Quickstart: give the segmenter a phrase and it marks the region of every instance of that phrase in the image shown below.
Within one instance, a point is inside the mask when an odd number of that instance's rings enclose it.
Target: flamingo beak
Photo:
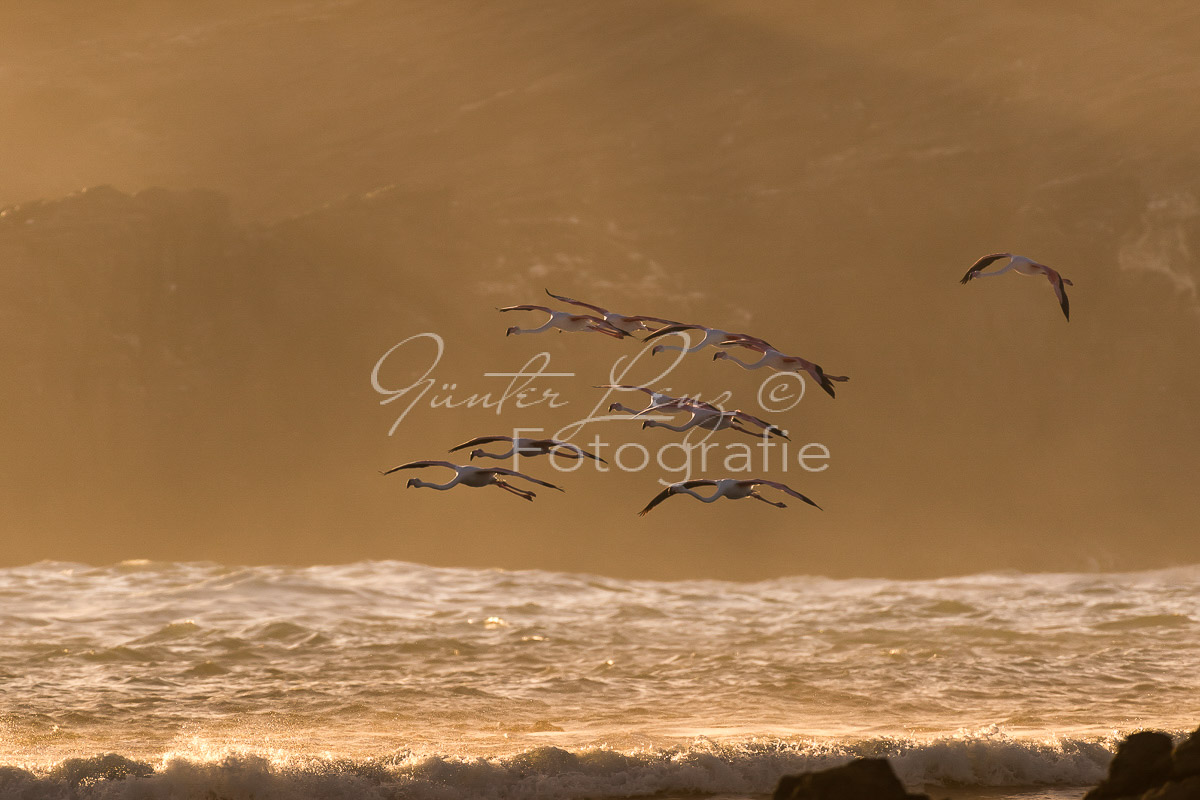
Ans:
[[[415,478],[413,479],[409,479],[406,484],[406,488],[410,488],[414,486],[416,480]]]

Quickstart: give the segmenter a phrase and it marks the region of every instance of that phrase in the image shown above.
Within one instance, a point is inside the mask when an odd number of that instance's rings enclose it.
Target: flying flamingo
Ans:
[[[680,324],[674,321],[650,316],[640,315],[632,316],[620,314],[595,305],[551,293],[546,289],[546,294],[553,298],[562,302],[587,308],[595,312],[612,326],[629,334],[642,330],[652,331],[657,329],[645,324],[646,322],[659,323],[658,327]]]
[[[657,344],[651,349],[651,354],[655,355],[660,352],[670,350],[680,351],[686,354],[694,353],[710,345],[717,345],[725,341],[753,340],[754,337],[699,325],[689,324],[675,324],[662,328],[643,338],[642,342],[647,342],[660,336],[692,330],[704,331],[704,335],[697,344],[686,347],[681,346]]]
[[[748,370],[766,367],[785,372],[807,373],[832,397],[836,397],[832,381],[844,382],[849,380],[849,376],[836,376],[826,374],[820,365],[797,356],[786,355],[762,340],[751,337],[743,337],[739,339],[722,342],[722,346],[741,346],[762,354],[760,359],[755,362],[742,361],[727,351],[720,351],[713,355],[713,360],[728,359]]]
[[[1065,317],[1069,322],[1069,302],[1064,285],[1073,285],[1072,281],[1064,278],[1055,269],[1022,256],[1011,253],[997,253],[984,256],[975,262],[960,281],[963,285],[975,278],[1000,275],[1013,270],[1022,275],[1035,276],[1040,275],[1046,277],[1054,289],[1055,293]],[[1009,259],[1004,267],[992,272],[981,272],[986,266],[1002,259]]]
[[[445,461],[416,461],[394,467],[381,473],[387,475],[405,469],[439,466],[453,469],[456,473],[455,477],[445,484],[432,483],[413,478],[406,483],[406,487],[429,488],[445,491],[459,485],[476,488],[491,485],[495,485],[520,497],[532,501],[535,495],[533,491],[520,489],[507,483],[501,476],[522,478],[536,484],[561,491],[561,487],[531,477],[516,471],[498,467],[482,468],[464,465],[458,465]]]
[[[516,325],[507,329],[506,335],[527,334],[539,333],[552,329],[568,332],[582,332],[593,331],[617,338],[627,338],[629,334],[598,317],[587,315],[576,315],[538,305],[517,305],[497,309],[502,312],[517,311],[542,311],[550,314],[550,318],[541,326],[531,329],[522,329]]]
[[[511,446],[508,451],[500,454],[489,453],[480,448],[470,451],[470,458],[483,457],[497,459],[506,459],[514,456],[529,457],[552,454],[571,459],[588,458],[607,464],[605,460],[571,443],[553,439],[516,438],[502,435],[477,437],[452,448],[447,452],[454,452],[469,447],[496,442],[509,442]]]
[[[639,516],[644,516],[656,506],[668,498],[678,494],[687,494],[705,503],[711,503],[723,497],[733,500],[749,497],[780,508],[786,507],[785,503],[768,500],[755,491],[755,486],[764,485],[778,489],[815,507],[820,508],[815,502],[784,484],[763,479],[749,479],[743,480],[728,478],[719,480],[699,479],[685,481],[669,485],[657,495],[639,512]],[[716,492],[707,497],[693,490],[701,486],[716,486]]]
[[[699,403],[679,409],[688,412],[691,416],[689,420],[679,425],[655,420],[647,420],[642,424],[643,429],[655,427],[659,427],[678,432],[683,432],[696,427],[712,431],[731,429],[757,438],[763,435],[743,427],[743,423],[750,423],[758,426],[768,435],[777,435],[790,441],[786,433],[776,426],[738,409],[725,411],[705,403]],[[638,413],[639,415],[656,410],[662,407],[653,407]]]
[[[608,407],[608,412],[618,411],[635,415],[659,408],[666,408],[681,409],[693,404],[701,404],[701,401],[688,398],[676,398],[666,394],[658,392],[643,386],[612,384],[594,386],[593,388],[604,388],[642,391],[650,396],[650,404],[645,408],[640,410],[627,407],[618,402],[613,403]],[[708,406],[715,409],[715,406]]]

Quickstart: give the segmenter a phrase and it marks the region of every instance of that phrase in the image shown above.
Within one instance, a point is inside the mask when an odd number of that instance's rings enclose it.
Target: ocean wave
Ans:
[[[399,746],[482,756],[551,744],[580,755],[584,746],[673,748],[695,736],[942,736],[996,722],[1011,731],[1083,738],[1136,725],[1169,729],[1195,725],[1199,644],[1187,633],[1200,622],[1200,567],[1128,574],[1033,575],[1010,572],[922,581],[797,577],[750,583],[707,581],[653,582],[532,571],[516,572],[374,562],[328,567],[225,567],[213,564],[40,565],[1,569],[0,677],[5,678],[5,703],[0,703],[0,762],[40,768],[69,756],[109,752],[144,761],[196,736],[227,747],[288,747],[310,755],[330,753],[361,760]],[[983,766],[1030,781],[1046,780],[1012,744],[949,742],[933,757],[928,742],[906,748],[896,739],[893,755],[914,780],[987,781]],[[786,750],[787,769],[803,768],[807,750]],[[728,751],[721,761],[748,770],[754,759]],[[727,782],[739,791],[771,782],[742,776]],[[271,762],[273,780],[289,780],[281,762]]]
[[[665,795],[768,794],[784,774],[831,767],[861,756],[889,758],[902,780],[912,788],[945,786],[980,787],[1079,786],[1094,784],[1102,777],[1113,752],[1114,739],[1020,739],[991,729],[935,739],[883,738],[852,741],[808,740],[755,740],[733,743],[699,739],[685,746],[618,751],[604,748],[566,749],[547,746],[495,758],[399,753],[378,758],[346,759],[246,752],[166,754],[155,764],[113,754],[69,759],[35,771],[10,766],[0,767],[0,797],[76,798],[225,798],[403,798],[407,800],[456,800],[460,798],[566,800]]]

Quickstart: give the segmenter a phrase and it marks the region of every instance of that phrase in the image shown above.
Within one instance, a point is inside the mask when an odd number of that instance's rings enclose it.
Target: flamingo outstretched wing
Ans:
[[[468,441],[450,448],[447,452],[454,452],[469,447],[501,441],[506,441],[510,442],[514,441],[512,437],[501,435],[495,435],[491,436],[482,436],[474,438]]]
[[[573,305],[584,307],[592,310],[601,315],[609,313],[607,309],[588,303],[571,298],[552,293],[545,289],[545,293],[549,296],[561,302]]]
[[[593,388],[604,388],[630,390],[635,390],[643,392],[650,396],[658,395],[662,395],[662,393],[643,386],[616,384],[608,384],[606,385],[594,385]]]
[[[427,461],[416,461],[403,464],[381,472],[384,476],[403,469],[420,468],[434,466],[439,466],[448,467],[458,472],[459,466],[447,461],[438,461],[431,460]]]
[[[715,485],[716,481],[701,479],[696,479],[670,485],[666,487],[649,502],[642,510],[638,512],[638,516],[644,516],[648,513],[655,507],[670,497],[677,493],[677,488],[694,488],[698,486],[709,485]]]
[[[786,493],[803,501],[823,511],[820,506],[806,496],[798,492],[785,484],[779,482],[760,479],[756,479],[751,482],[757,485],[763,485],[770,486]]]
[[[667,335],[673,333],[681,333],[686,331],[704,329],[704,326],[689,324],[676,324],[664,327],[648,335],[641,340],[645,342],[660,336]]]
[[[777,350],[770,343],[763,339],[745,334],[729,334],[724,340],[718,343],[718,346],[726,347],[735,346],[741,346],[759,352],[765,352],[768,350]]]
[[[548,307],[539,305],[523,304],[521,305],[517,305],[499,308],[497,310],[501,312],[516,311],[541,311],[552,314],[555,312]]]
[[[574,444],[551,439],[546,440],[541,440],[541,442],[552,446],[556,448],[562,448],[575,453],[580,456],[588,458],[604,464],[608,463],[605,459],[593,454]]]
[[[1066,292],[1065,285],[1066,281],[1056,271],[1052,271],[1049,276],[1060,305],[1065,317],[1069,322],[1070,316],[1070,310],[1069,299]]]
[[[959,283],[965,284],[975,276],[975,274],[985,268],[992,263],[1003,258],[1010,258],[1012,254],[1006,253],[996,253],[983,256],[976,261],[969,269]]]
[[[643,315],[628,316],[628,320],[640,322],[653,322],[665,326],[674,326],[682,324],[674,320],[670,320],[653,316]]]
[[[542,486],[560,491],[565,491],[561,487],[532,477],[520,472],[509,469],[497,467],[493,467],[483,471],[494,474],[499,474],[512,477],[519,477]]]
[[[787,433],[781,428],[764,420],[739,409],[734,409],[734,414],[736,419],[753,424],[768,432],[774,432],[786,440],[791,441]]]

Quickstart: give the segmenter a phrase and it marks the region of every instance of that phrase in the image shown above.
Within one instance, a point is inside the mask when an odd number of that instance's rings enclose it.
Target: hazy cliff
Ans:
[[[2,559],[128,557],[333,560],[367,557],[598,570],[625,574],[753,576],[789,572],[922,574],[992,568],[1138,567],[1200,558],[1194,533],[1200,388],[1195,254],[1200,247],[1196,13],[1185,3],[1055,6],[880,5],[869,20],[808,4],[407,4],[365,2],[220,4],[184,11],[164,3],[133,3],[121,18],[70,16],[52,3],[1,13],[0,145],[15,153],[1,186],[0,270],[8,459],[2,486],[12,534]],[[835,400],[812,395],[783,418],[798,442],[823,441],[834,455],[827,473],[785,475],[829,511],[682,507],[639,524],[633,513],[656,489],[651,474],[564,477],[572,496],[515,508],[485,491],[454,496],[402,491],[373,470],[412,457],[433,457],[469,436],[578,418],[624,343],[565,337],[505,339],[498,304],[542,301],[542,287],[623,309],[749,330],[852,378]],[[449,346],[438,379],[476,392],[498,387],[481,372],[514,369],[542,348],[579,379],[562,387],[574,404],[553,413],[417,412],[388,438],[396,406],[379,408],[370,368],[397,341],[427,329],[443,333]],[[1062,321],[1048,286],[1012,277],[960,287],[956,280],[978,254],[1010,249],[1043,259],[1074,280],[1071,323]],[[674,381],[679,390],[731,389],[749,406],[760,377],[700,355]],[[582,518],[567,536],[554,525]]]

